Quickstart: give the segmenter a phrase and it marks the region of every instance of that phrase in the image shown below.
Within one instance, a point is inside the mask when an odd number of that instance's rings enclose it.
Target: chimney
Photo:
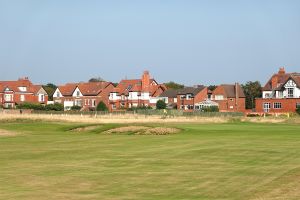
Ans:
[[[238,105],[239,95],[239,84],[237,83],[235,83],[235,91],[236,105],[236,109],[238,109]]]
[[[285,68],[284,67],[280,67],[279,70],[278,74],[280,75],[284,75],[285,73]]]
[[[149,71],[144,71],[143,75],[142,76],[142,91],[145,92],[149,92],[150,90],[150,76]]]

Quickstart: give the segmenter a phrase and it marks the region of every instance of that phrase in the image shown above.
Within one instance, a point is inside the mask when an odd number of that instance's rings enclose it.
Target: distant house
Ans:
[[[205,106],[209,106],[205,103],[209,100],[208,97],[208,88],[205,86],[199,85],[201,86],[193,87],[188,87],[181,89],[180,88],[177,92],[177,108],[178,110],[191,111],[196,110],[200,110]]]
[[[0,81],[0,105],[1,105],[5,108],[15,108],[16,106],[25,102],[34,103],[46,104],[48,100],[48,95],[41,85],[34,85],[27,77],[23,78],[21,78],[15,81]]]
[[[125,109],[130,108],[148,106],[154,107],[155,106],[159,96],[162,93],[167,89],[163,84],[158,84],[155,80],[150,78],[150,75],[148,71],[145,71],[143,74],[141,79],[128,79],[121,80],[114,90],[110,93],[109,100],[110,108],[113,110]]]
[[[109,95],[114,89],[113,83],[109,82],[101,81],[103,82],[88,82],[72,83],[68,83],[64,85],[59,86],[55,91],[53,95],[53,99],[55,103],[63,103],[65,110],[69,110],[73,106],[78,106],[82,107],[82,110],[95,110],[99,102],[102,101],[109,107]]]
[[[219,107],[219,111],[222,112],[245,112],[245,95],[241,86],[237,83],[233,84],[224,84],[217,86],[217,88],[213,91],[211,96],[211,100],[217,103]]]
[[[256,111],[264,113],[280,113],[295,112],[297,107],[300,107],[300,73],[286,73],[284,67],[279,69],[278,73],[273,74],[272,76],[265,85],[262,89],[262,98],[256,98]]]
[[[161,100],[162,100],[167,104],[167,108],[171,109],[173,108],[177,108],[177,96],[178,90],[174,89],[168,89],[166,90],[162,93],[160,94],[158,98]]]

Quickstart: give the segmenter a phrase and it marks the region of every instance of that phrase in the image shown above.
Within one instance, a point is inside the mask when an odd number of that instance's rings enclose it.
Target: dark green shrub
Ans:
[[[99,101],[99,105],[98,103],[96,110],[99,111],[107,111],[108,109],[106,105],[102,100],[100,103]]]
[[[298,106],[296,110],[296,111],[300,116],[300,106]]]
[[[208,107],[203,107],[202,110],[204,112],[219,112],[219,107],[217,106],[206,106]]]
[[[82,107],[77,105],[75,105],[70,108],[72,111],[77,111],[81,110]]]
[[[45,110],[50,111],[63,111],[64,109],[63,104],[57,103],[53,104],[49,104],[45,106]]]
[[[166,109],[166,105],[167,106],[165,102],[162,100],[158,100],[156,104],[156,109]]]
[[[25,102],[16,106],[18,107],[16,108],[21,109],[25,109],[40,110],[45,110],[45,106],[40,104]]]

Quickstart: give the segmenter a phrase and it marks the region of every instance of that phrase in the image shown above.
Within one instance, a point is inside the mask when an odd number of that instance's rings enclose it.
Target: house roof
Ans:
[[[182,94],[180,95],[187,94],[193,94],[194,96],[200,92],[207,87],[204,87],[206,86],[200,85],[195,88],[196,87],[186,87],[182,89],[179,89],[177,93],[178,94]]]
[[[273,74],[271,78],[270,78],[262,89],[262,90],[267,91],[275,90],[279,90],[283,89],[283,87],[287,81],[291,79],[292,80],[298,85],[296,86],[300,88],[300,73],[292,72],[294,73],[285,73],[285,72],[284,68],[280,68],[279,72],[275,74]],[[272,80],[274,80],[276,84],[276,87],[273,88],[272,85]]]
[[[104,89],[112,83],[110,82],[100,81],[102,82],[88,82],[72,83],[68,83],[64,85],[58,87],[59,91],[61,92],[63,96],[72,96],[73,93],[77,87],[78,87],[83,96],[95,96],[97,95]]]
[[[221,84],[223,85],[218,86],[223,88],[226,96],[228,97],[226,98],[235,98],[236,96],[236,85],[234,84]],[[241,86],[239,85],[241,84],[237,84],[238,96],[241,98],[245,98],[245,95]]]
[[[0,81],[0,92],[4,92],[6,89],[7,88],[12,91],[14,92],[25,93],[34,93],[34,94],[38,92],[42,87],[41,85],[36,85],[32,84],[32,82],[27,78],[20,78],[19,80],[13,81]],[[26,91],[20,89],[20,87],[26,87]]]
[[[125,80],[121,80],[114,91],[114,92],[118,92],[121,96],[121,94],[128,95],[129,92],[141,92],[142,90],[142,80],[140,79],[131,79],[127,80],[127,79]],[[154,79],[150,79],[150,84],[149,89],[150,95],[154,94],[157,90],[157,89],[161,87],[165,89],[167,88],[162,84],[157,84],[157,83]],[[154,81],[156,83],[155,85],[151,85],[151,83]]]
[[[161,95],[160,93],[160,97],[161,97],[176,98],[177,96],[178,90],[172,89],[167,89],[169,90],[165,90]]]

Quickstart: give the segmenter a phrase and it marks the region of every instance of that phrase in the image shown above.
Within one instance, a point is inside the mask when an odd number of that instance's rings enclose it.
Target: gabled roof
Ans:
[[[177,93],[178,94],[180,95],[193,94],[194,97],[196,95],[204,89],[206,88],[205,86],[201,85],[199,85],[199,86],[195,88],[196,87],[186,87],[182,89],[179,89]]]
[[[298,85],[296,86],[300,88],[300,73],[295,73],[297,72],[291,73],[285,73],[284,67],[283,67],[281,68],[280,68],[278,73],[272,75],[272,76],[265,85],[262,89],[262,90],[266,91],[277,90],[281,90],[288,80],[292,80]],[[272,80],[273,80],[276,85],[275,87],[272,87]]]
[[[236,96],[236,85],[234,84],[223,84],[219,86],[223,87],[225,94],[227,97],[228,98],[235,98]],[[241,86],[238,83],[237,85],[238,97],[240,98],[244,98],[246,97]]]
[[[160,97],[161,97],[176,98],[177,96],[178,90],[172,89],[167,89],[169,90],[165,90],[161,95],[160,93]]]
[[[65,85],[59,86],[58,88],[62,95],[65,96],[72,96],[74,91],[78,87],[83,96],[94,96],[98,95],[101,91],[113,83],[109,82],[102,81],[100,82],[88,82],[72,83],[68,83]]]
[[[32,83],[28,78],[21,79],[14,81],[0,81],[0,92],[4,92],[7,88],[11,91],[15,92],[24,93],[34,93],[34,94],[38,92],[42,87],[41,85],[36,85],[32,84]],[[26,91],[20,90],[20,87],[26,87]]]
[[[141,92],[142,90],[142,80],[140,79],[131,79],[127,80],[121,80],[114,91],[119,93],[119,95],[125,94],[123,95],[128,95],[129,92]],[[151,84],[154,80],[155,83],[157,83],[154,79],[150,79],[150,87],[149,85],[150,95],[151,95],[156,92],[157,89],[161,87],[164,89],[166,89],[166,87],[162,84],[155,85],[151,85]]]

